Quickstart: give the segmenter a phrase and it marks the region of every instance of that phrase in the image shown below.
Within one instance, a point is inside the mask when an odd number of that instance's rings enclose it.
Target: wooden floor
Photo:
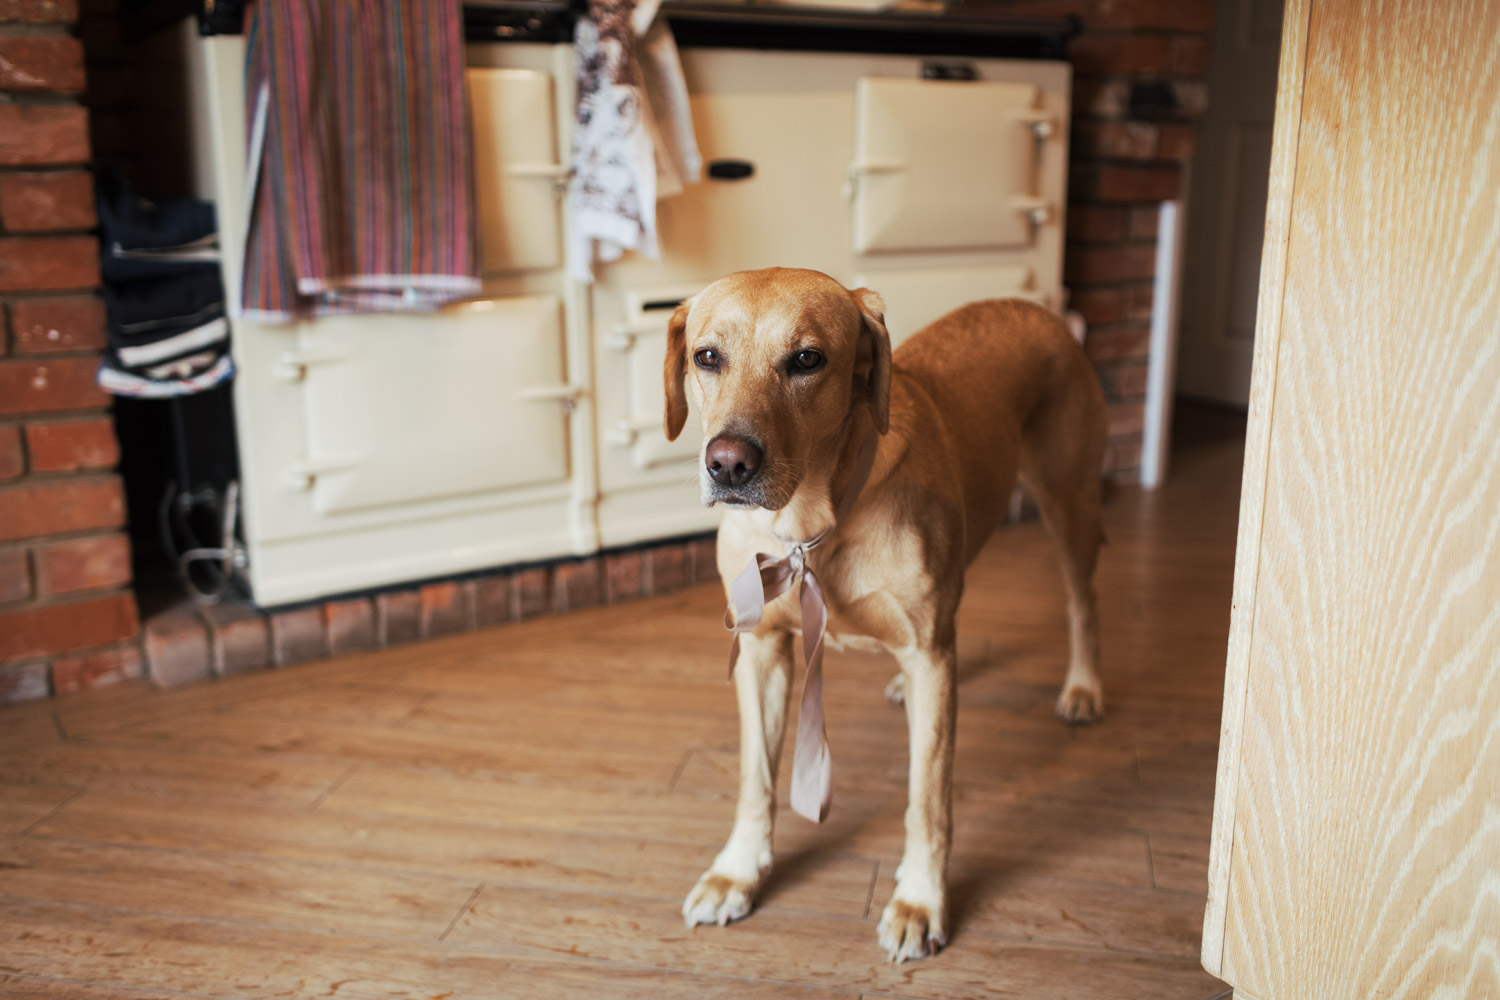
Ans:
[[[830,654],[827,711],[837,779],[833,816],[819,828],[785,810],[777,836],[777,867],[754,915],[731,928],[683,928],[679,903],[728,833],[736,750],[720,595],[713,587],[372,654],[161,693],[125,687],[0,711],[0,997],[145,1000],[182,996],[392,998],[1010,997],[1210,1000],[1228,992],[1197,965],[1241,465],[1235,443],[1180,452],[1175,481],[1155,497],[1127,492],[1110,502],[1100,585],[1108,720],[1096,728],[1066,729],[1050,713],[1066,654],[1061,592],[1050,549],[1035,523],[1002,531],[971,572],[962,625],[951,945],[937,957],[896,967],[885,963],[874,934],[900,852],[905,791],[904,717],[881,697],[894,666],[878,656]]]

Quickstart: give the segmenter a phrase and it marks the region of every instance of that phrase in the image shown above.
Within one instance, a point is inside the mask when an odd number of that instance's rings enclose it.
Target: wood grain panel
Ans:
[[[1500,7],[1492,3],[1360,3],[1353,0],[1313,0],[1309,26],[1272,412],[1257,414],[1251,426],[1270,435],[1243,716],[1223,751],[1239,756],[1239,780],[1218,792],[1233,799],[1229,868],[1222,976],[1263,999],[1500,996],[1500,818],[1493,795],[1500,784],[1500,338],[1500,213]]]
[[[1265,509],[1267,474],[1283,318],[1283,303],[1300,137],[1309,19],[1313,0],[1287,0],[1284,12],[1266,218],[1266,231],[1260,272],[1244,465],[1242,478],[1216,786],[1212,849],[1210,857],[1202,955],[1206,970],[1221,976],[1234,811],[1240,770],[1241,747]]]

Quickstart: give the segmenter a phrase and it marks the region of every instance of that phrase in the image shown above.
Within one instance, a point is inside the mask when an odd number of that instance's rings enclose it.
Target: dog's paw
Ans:
[[[941,908],[906,902],[897,895],[885,907],[878,929],[878,941],[890,961],[898,963],[934,955],[946,944],[946,934],[942,926]]]
[[[1065,687],[1059,696],[1056,705],[1056,713],[1060,719],[1069,724],[1080,725],[1098,722],[1104,718],[1102,689],[1096,683],[1092,685],[1076,684]]]
[[[891,704],[898,706],[904,705],[905,699],[905,673],[897,673],[884,689],[884,695]]]
[[[750,914],[757,885],[709,870],[703,874],[684,901],[682,911],[685,924],[690,927],[702,924],[715,924],[723,926]]]

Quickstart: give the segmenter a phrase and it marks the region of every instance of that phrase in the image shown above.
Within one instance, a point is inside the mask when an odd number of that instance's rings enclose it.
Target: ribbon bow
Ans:
[[[732,675],[739,653],[739,635],[754,631],[762,619],[766,604],[785,593],[800,579],[803,648],[806,672],[799,716],[790,797],[794,811],[820,824],[827,816],[832,799],[832,764],[824,723],[822,696],[822,652],[828,612],[822,589],[807,559],[847,514],[867,480],[873,464],[878,438],[872,432],[862,446],[855,468],[836,512],[835,524],[809,540],[789,544],[784,557],[758,552],[730,585],[730,599],[725,615],[725,627],[735,633],[730,652],[729,670]]]

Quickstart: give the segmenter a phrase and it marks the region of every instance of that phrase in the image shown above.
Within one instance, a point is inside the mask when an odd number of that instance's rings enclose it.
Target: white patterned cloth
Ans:
[[[594,261],[609,262],[634,249],[655,260],[659,255],[655,215],[656,199],[680,192],[684,184],[698,181],[702,166],[687,106],[687,92],[675,44],[669,30],[654,17],[659,0],[638,4],[631,0],[591,0],[588,14],[579,19],[574,35],[578,74],[569,242],[569,269],[577,281],[592,282]]]

